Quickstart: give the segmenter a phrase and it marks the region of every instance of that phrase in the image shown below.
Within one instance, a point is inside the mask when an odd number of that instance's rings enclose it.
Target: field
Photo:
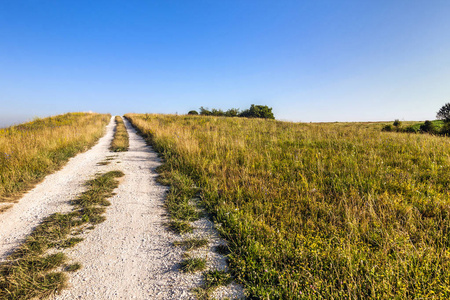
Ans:
[[[235,277],[244,284],[251,298],[270,299],[391,299],[450,298],[450,234],[450,203],[448,187],[450,182],[450,142],[448,138],[422,134],[382,132],[382,123],[354,123],[300,124],[267,120],[212,117],[130,114],[126,116],[142,133],[165,160],[165,164],[160,170],[162,182],[170,183],[179,190],[179,201],[185,202],[187,197],[195,197],[197,191],[202,203],[215,219],[220,232],[228,240],[230,265]]]
[[[67,114],[41,119],[37,119],[31,122],[7,128],[0,129],[0,201],[10,201],[18,197],[20,193],[28,189],[48,174],[61,167],[64,162],[79,152],[84,151],[94,144],[103,134],[105,125],[109,122],[111,116],[103,114],[79,113],[69,113]]]

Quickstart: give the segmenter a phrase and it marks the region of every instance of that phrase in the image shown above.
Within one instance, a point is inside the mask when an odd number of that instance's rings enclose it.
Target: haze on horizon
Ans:
[[[220,109],[247,108],[253,103],[271,106],[277,119],[304,122],[419,120],[434,119],[438,109],[450,99],[450,17],[450,1],[439,0],[433,1],[334,1],[330,0],[310,1],[194,1],[44,1],[20,0],[0,2],[0,127],[40,117],[75,111],[92,111],[119,114],[130,112],[174,113],[183,114],[201,106]]]

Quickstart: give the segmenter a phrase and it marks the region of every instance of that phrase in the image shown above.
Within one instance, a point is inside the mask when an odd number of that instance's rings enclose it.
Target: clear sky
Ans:
[[[33,118],[73,111],[91,111],[119,114],[130,112],[183,113],[201,106],[212,108],[248,108],[252,103],[272,106],[277,119],[296,121],[365,121],[403,119],[408,120],[434,119],[437,109],[450,100],[450,0],[379,0],[373,1],[347,0],[271,0],[204,0],[90,1],[0,0],[0,126]]]

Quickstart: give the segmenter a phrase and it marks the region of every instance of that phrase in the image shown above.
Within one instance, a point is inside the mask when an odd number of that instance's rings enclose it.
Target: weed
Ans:
[[[209,300],[210,298],[209,291],[201,287],[197,287],[197,288],[192,289],[193,294],[194,294],[196,299],[199,300]]]
[[[78,270],[82,267],[80,263],[75,263],[73,264],[68,265],[65,267],[65,271],[70,272],[74,272]]]
[[[227,245],[221,244],[216,246],[215,245],[214,251],[219,254],[224,256],[230,254],[230,251]]]
[[[171,230],[175,233],[181,234],[185,233],[189,233],[193,231],[193,227],[188,223],[189,222],[176,220],[172,220],[167,223],[168,228]]]
[[[229,284],[232,280],[231,274],[227,272],[222,270],[211,270],[209,271],[208,271],[203,274],[206,289],[207,288],[208,289],[223,285],[224,286]]]
[[[80,242],[83,241],[83,238],[77,238],[73,237],[68,239],[67,239],[60,242],[55,243],[51,244],[52,247],[57,248],[69,248],[74,246]]]
[[[181,241],[177,241],[173,243],[176,246],[180,246],[184,247],[185,250],[188,251],[206,246],[208,244],[208,240],[204,239],[189,239],[187,240]]]
[[[202,258],[190,258],[183,260],[180,264],[180,269],[184,272],[189,273],[193,273],[195,272],[204,270],[206,267],[206,260]]]

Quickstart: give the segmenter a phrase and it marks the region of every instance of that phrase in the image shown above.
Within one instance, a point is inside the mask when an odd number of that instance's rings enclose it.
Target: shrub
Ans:
[[[230,117],[234,117],[238,116],[240,112],[239,113],[239,109],[233,108],[230,109],[225,112],[225,116]]]
[[[419,130],[417,126],[409,126],[405,128],[404,131],[404,132],[413,133],[417,133]]]
[[[421,132],[432,133],[436,133],[436,129],[434,124],[431,121],[427,120],[420,126],[420,130]]]
[[[196,110],[192,110],[188,112],[188,115],[198,115],[198,112]]]
[[[211,115],[216,116],[225,116],[225,113],[220,109],[212,109],[211,111]]]
[[[252,104],[250,108],[240,112],[240,110],[235,108],[230,109],[225,112],[220,109],[212,109],[210,110],[204,107],[200,107],[200,115],[207,116],[221,116],[234,117],[239,116],[237,117],[258,118],[271,119],[275,119],[275,118],[272,112],[272,108],[265,105],[256,105]],[[196,111],[190,111],[187,115],[193,115],[198,114]]]
[[[397,127],[397,128],[401,126],[401,122],[397,119],[396,119],[393,124],[393,126]]]
[[[442,127],[439,132],[439,133],[443,135],[450,136],[450,122],[446,122]]]
[[[275,119],[273,113],[272,114],[272,109],[267,106],[263,105],[256,105],[252,104],[250,108],[241,112],[239,116],[243,117],[254,118],[256,118]]]
[[[205,115],[207,116],[212,115],[211,110],[210,112],[207,108],[201,107],[200,108],[200,115]]]
[[[392,125],[388,124],[390,125],[385,125],[382,129],[382,131],[390,132],[393,131]]]

